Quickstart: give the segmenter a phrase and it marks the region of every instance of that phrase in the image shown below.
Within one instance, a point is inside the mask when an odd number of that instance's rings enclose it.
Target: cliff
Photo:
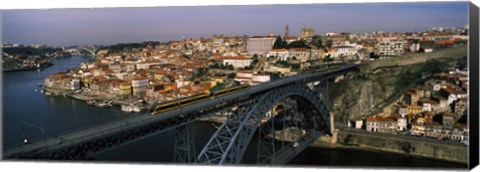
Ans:
[[[372,115],[378,113],[384,106],[394,102],[399,98],[402,93],[421,82],[422,75],[431,74],[443,71],[450,67],[466,66],[467,62],[467,47],[463,46],[453,48],[445,49],[430,53],[418,53],[405,55],[401,57],[388,59],[382,59],[370,62],[370,61],[361,63],[359,72],[354,72],[350,73],[341,81],[330,86],[330,94],[332,111],[335,115],[335,125],[342,126],[346,126],[348,119],[354,119],[363,115]]]

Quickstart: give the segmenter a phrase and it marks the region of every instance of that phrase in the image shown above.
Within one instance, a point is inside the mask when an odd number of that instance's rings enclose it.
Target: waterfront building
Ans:
[[[127,80],[127,81],[120,82],[119,85],[119,97],[125,99],[127,99],[131,97],[132,93],[131,80]]]
[[[397,120],[391,117],[367,117],[366,120],[366,129],[367,131],[376,132],[389,133],[393,133],[397,131]]]
[[[140,97],[145,95],[147,86],[148,86],[148,79],[146,78],[136,78],[131,80],[132,92],[134,97]]]
[[[397,129],[398,131],[402,131],[407,130],[407,126],[408,124],[407,120],[403,114],[401,117],[397,118]]]

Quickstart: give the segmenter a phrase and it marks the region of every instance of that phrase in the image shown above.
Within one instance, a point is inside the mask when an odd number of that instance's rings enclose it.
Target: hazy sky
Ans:
[[[125,42],[139,42],[149,40],[159,41],[180,40],[182,36],[186,38],[203,36],[208,37],[214,34],[241,35],[265,35],[270,32],[283,35],[285,27],[288,23],[291,35],[299,35],[301,27],[309,26],[315,29],[317,34],[328,32],[347,32],[356,33],[378,31],[402,32],[411,31],[423,31],[428,28],[436,26],[445,26],[462,27],[468,23],[468,2],[441,2],[433,3],[423,2],[421,3],[375,3],[353,4],[275,5],[243,6],[213,6],[191,7],[164,7],[128,8],[66,9],[34,10],[9,10],[1,11],[2,21],[2,42],[30,44],[37,43],[51,45],[66,45],[91,44],[104,45]]]

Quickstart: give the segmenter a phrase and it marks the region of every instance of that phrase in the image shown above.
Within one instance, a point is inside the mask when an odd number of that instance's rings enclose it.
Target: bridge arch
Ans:
[[[80,47],[77,49],[85,51],[91,54],[91,55],[95,55],[96,50],[95,47]]]
[[[239,106],[218,129],[197,157],[197,163],[214,164],[238,164],[242,159],[244,153],[258,129],[259,143],[259,149],[266,150],[261,152],[258,156],[258,163],[286,163],[280,159],[276,158],[276,154],[287,151],[289,155],[296,155],[304,149],[312,142],[325,133],[330,133],[329,128],[330,128],[328,108],[319,98],[317,92],[307,88],[305,84],[295,83],[271,90],[255,101],[248,102]],[[303,117],[302,122],[308,123],[310,127],[300,128],[305,133],[294,140],[295,144],[299,143],[296,141],[302,141],[303,145],[293,147],[289,144],[275,147],[275,118],[287,118],[287,116],[270,115],[269,118],[267,114],[276,103],[286,98],[294,98],[296,103],[302,108],[293,110],[296,113],[302,113],[301,117]],[[287,125],[282,125],[284,130]],[[260,141],[267,143],[262,145]],[[266,123],[261,121],[267,119]],[[320,127],[314,125],[321,125]],[[321,130],[316,129],[321,128]]]

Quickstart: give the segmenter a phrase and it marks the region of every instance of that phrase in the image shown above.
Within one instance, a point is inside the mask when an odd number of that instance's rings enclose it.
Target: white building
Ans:
[[[270,80],[271,79],[269,74],[253,74],[252,76],[250,85],[257,85],[261,83],[269,82]]]
[[[247,47],[248,53],[249,55],[253,55],[255,54],[260,55],[266,53],[271,50],[276,39],[276,37],[272,36],[256,36],[249,38],[247,42]]]
[[[250,65],[252,63],[252,59],[245,56],[233,56],[229,57],[224,57],[222,58],[224,66],[225,65],[233,65],[234,68],[243,68]]]
[[[138,78],[136,79],[132,79],[131,85],[133,86],[131,87],[144,87],[148,86],[148,79],[146,78]]]
[[[384,40],[379,42],[375,45],[375,46],[377,54],[382,58],[398,56],[404,53],[404,47],[405,43],[404,41],[396,40]]]
[[[402,131],[407,129],[407,123],[408,125],[407,120],[405,117],[400,117],[402,118],[398,118],[397,121],[397,130]]]
[[[236,81],[243,83],[248,83],[250,82],[252,77],[254,73],[250,71],[238,71],[235,78],[233,79]]]
[[[299,60],[303,62],[309,60],[310,58],[310,51],[305,48],[292,48],[288,50],[289,54],[289,58],[292,59],[293,59],[294,56],[296,60]]]
[[[151,66],[153,65],[157,65],[161,64],[161,62],[155,61],[144,61],[146,62],[141,62],[136,64],[136,69],[147,69]]]
[[[279,60],[285,61],[288,60],[289,56],[289,51],[286,49],[273,49],[268,52],[267,57],[274,57],[278,59]]]

